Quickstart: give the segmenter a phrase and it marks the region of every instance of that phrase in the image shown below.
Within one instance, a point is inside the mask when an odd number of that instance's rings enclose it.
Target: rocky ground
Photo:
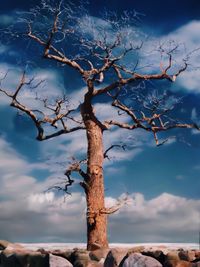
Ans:
[[[195,249],[177,248],[173,248],[165,246],[146,246],[120,247],[111,248],[111,249],[96,248],[92,251],[87,251],[82,248],[67,248],[46,250],[42,248],[35,250],[31,250],[19,244],[9,242],[4,240],[0,240],[0,267],[74,267],[147,267],[200,267],[200,250]]]

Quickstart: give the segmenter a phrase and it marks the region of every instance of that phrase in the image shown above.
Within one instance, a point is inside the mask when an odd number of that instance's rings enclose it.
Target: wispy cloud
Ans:
[[[197,242],[197,238],[199,218],[199,211],[200,200],[194,200],[172,195],[167,193],[164,193],[150,200],[145,200],[144,195],[135,192],[131,197],[132,204],[126,206],[117,214],[111,218],[110,235],[114,242],[119,242],[124,238],[127,242],[131,242],[134,237],[134,241],[141,242],[145,241],[148,242],[154,242],[158,241],[167,242]],[[123,223],[125,223],[126,227],[122,227]],[[122,233],[120,236],[115,233]]]
[[[191,112],[191,120],[198,125],[199,125],[200,121],[200,117],[198,113],[196,108],[193,108]],[[200,131],[196,130],[198,129],[193,129],[192,132],[194,134],[200,134]]]
[[[64,203],[63,198],[56,197],[53,193],[42,194],[34,193],[25,198],[19,196],[0,203],[1,216],[1,220],[0,224],[3,238],[15,241],[44,242],[64,241],[67,242],[77,242],[86,241],[86,225],[85,220],[86,208],[84,196],[80,193],[75,193],[71,196],[67,197]],[[144,195],[138,193],[134,193],[129,196],[129,204],[125,206],[109,219],[109,238],[111,242],[197,242],[196,238],[198,230],[198,218],[200,201],[185,198],[165,193],[149,200],[145,199]],[[116,204],[117,200],[109,195],[106,199],[106,205],[111,206]],[[75,219],[79,216],[79,220]]]
[[[0,25],[3,26],[7,26],[14,22],[14,17],[12,15],[4,14],[0,14]]]
[[[184,175],[180,174],[176,176],[176,179],[179,180],[183,180],[185,178]]]
[[[189,65],[188,69],[179,76],[177,80],[177,84],[182,88],[188,91],[191,91],[199,93],[200,72],[199,68],[200,52],[200,48],[199,44],[200,42],[199,31],[200,25],[200,21],[196,20],[191,21],[165,36],[158,38],[162,41],[171,40],[180,45],[180,52],[175,54],[174,57],[173,64],[179,66],[181,65],[181,61],[186,57],[189,56]]]

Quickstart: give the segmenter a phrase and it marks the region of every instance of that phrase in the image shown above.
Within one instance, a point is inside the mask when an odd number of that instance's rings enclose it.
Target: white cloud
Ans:
[[[30,89],[29,86],[25,86],[21,89],[19,95],[18,93],[18,98],[22,104],[26,105],[30,108],[39,108],[44,111],[43,103],[35,100],[36,94],[42,99],[48,98],[50,102],[54,99],[54,100],[62,96],[64,92],[63,81],[62,77],[55,71],[50,69],[36,69],[30,72],[26,76],[26,82],[30,79],[35,78],[31,85],[33,86],[42,81],[41,85],[34,89]],[[15,66],[5,63],[0,63],[0,78],[2,79],[7,72],[7,76],[2,81],[1,87],[11,93],[15,92],[16,89],[20,82],[22,76],[23,70]],[[9,98],[1,93],[0,96],[1,100],[0,104],[3,105],[9,103]],[[49,111],[46,109],[47,113]]]
[[[119,242],[124,239],[129,242],[140,242],[146,241],[147,242],[154,242],[162,240],[162,242],[197,242],[196,236],[198,232],[198,227],[200,200],[194,200],[172,195],[167,193],[164,193],[159,196],[149,200],[145,200],[144,196],[140,193],[131,194],[132,204],[124,207],[115,215],[111,219],[110,234],[114,242]],[[119,237],[116,233],[121,233]],[[122,227],[124,223],[125,227]]]
[[[191,114],[191,120],[193,121],[197,121],[197,112],[196,108],[193,108]]]
[[[200,119],[199,115],[198,114],[196,108],[193,108],[191,112],[191,119],[195,124],[196,122],[198,126],[199,125]],[[200,131],[196,129],[192,129],[192,134],[200,134]]]
[[[197,70],[186,71],[179,77],[178,82],[181,86],[187,90],[197,92],[199,93],[200,91],[200,85],[199,87],[200,81],[200,71],[199,69]]]
[[[172,40],[176,40],[185,44],[188,51],[190,51],[191,48],[194,48],[192,49],[199,47],[199,44],[200,38],[198,33],[200,28],[200,21],[196,20],[193,20],[182,26],[177,29],[168,35],[170,36]],[[187,47],[188,45],[188,49]]]
[[[14,17],[10,15],[5,14],[1,14],[0,17],[0,25],[6,26],[12,23],[13,21],[14,23]]]
[[[1,197],[0,206],[1,216],[0,227],[2,231],[2,238],[17,241],[47,241],[80,242],[85,240],[86,236],[85,214],[86,210],[85,199],[83,193],[75,193],[67,197],[64,202],[63,196],[51,192],[41,193],[53,182],[52,180],[38,181],[33,177],[28,174],[31,168],[26,160],[18,153],[14,150],[10,144],[1,138],[0,141],[0,162],[5,163],[1,165],[1,184],[0,193]],[[110,240],[113,242],[145,242],[149,241],[182,242],[186,241],[195,242],[195,237],[198,230],[198,217],[200,200],[194,200],[172,195],[167,193],[164,193],[150,200],[146,200],[144,195],[138,193],[134,193],[129,196],[129,205],[125,206],[110,218]],[[106,199],[107,206],[112,206],[118,201],[109,195]],[[123,194],[120,199],[123,199]]]
[[[74,193],[72,197],[67,197],[64,203],[63,195],[55,195],[53,192],[41,193],[58,180],[56,179],[47,179],[43,181],[38,181],[28,173],[34,168],[45,168],[39,164],[31,164],[18,153],[13,148],[10,144],[0,137],[0,181],[1,185],[0,190],[0,204],[1,218],[0,227],[5,238],[11,240],[21,240],[32,241],[41,237],[41,240],[50,238],[52,240],[58,236],[60,236],[61,240],[66,241],[65,237],[65,233],[69,239],[73,240],[74,235],[78,242],[83,230],[82,226],[85,212],[84,197],[79,193]],[[78,214],[80,220],[76,220]],[[69,228],[65,226],[69,224]]]
[[[7,50],[8,48],[4,45],[0,43],[0,54],[4,54]]]
[[[8,199],[10,198],[14,199],[19,197],[20,198],[24,198],[35,192],[39,192],[45,190],[48,183],[47,181],[42,182],[44,183],[37,182],[36,178],[29,175],[32,170],[40,169],[42,165],[33,164],[29,163],[26,159],[13,148],[12,145],[2,138],[0,138],[0,182],[1,182],[0,193],[1,197]]]
[[[176,176],[176,179],[179,180],[183,180],[185,178],[184,175],[180,174]]]
[[[199,67],[200,53],[200,49],[199,45],[200,41],[199,31],[200,27],[200,21],[195,20],[187,23],[176,30],[167,35],[162,38],[164,40],[174,40],[175,42],[180,44],[180,51],[179,53],[175,55],[175,59],[173,63],[178,66],[181,62],[184,57],[188,54],[190,55],[189,62],[190,63],[189,68],[178,77],[177,82],[181,87],[189,91],[193,91],[198,92],[200,91],[199,82],[200,84],[200,70],[194,68]]]
[[[27,169],[25,160],[13,149],[11,145],[2,138],[0,138],[0,164],[1,174],[8,174],[14,172],[12,173],[18,174],[22,171],[20,170],[26,171]]]
[[[57,241],[62,242],[80,242],[86,240],[86,226],[85,219],[86,209],[84,196],[80,193],[75,193],[65,199],[56,197],[52,192],[45,195],[41,194],[31,195],[25,199],[19,197],[14,200],[9,200],[0,202],[1,218],[0,225],[3,234],[2,238],[16,241],[49,242]],[[198,231],[198,217],[200,201],[185,198],[165,193],[147,201],[141,193],[135,193],[129,196],[129,205],[125,206],[115,214],[109,217],[109,232],[110,242],[196,242],[195,238]],[[117,199],[110,197],[106,197],[106,203],[107,207],[111,207],[117,203]]]

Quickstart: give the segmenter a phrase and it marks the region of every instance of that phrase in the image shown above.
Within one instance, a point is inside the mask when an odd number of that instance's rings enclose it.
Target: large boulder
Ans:
[[[195,261],[200,261],[200,250],[196,250],[195,253]]]
[[[122,248],[113,248],[115,249],[111,249],[107,255],[107,256],[104,263],[104,267],[118,267],[123,258],[127,255],[128,249]]]
[[[128,250],[130,254],[131,253],[143,253],[141,252],[145,251],[145,247],[143,246],[136,246],[132,248],[131,248]]]
[[[9,241],[4,240],[0,240],[0,250],[5,250],[3,249],[7,248],[8,245],[11,244]]]
[[[88,263],[87,267],[103,267],[104,265],[104,260],[100,260],[99,262],[95,261],[92,261]]]
[[[166,262],[167,256],[163,253],[164,252],[160,250],[156,250],[154,251],[146,251],[142,252],[142,255],[149,256],[155,259],[161,263],[162,265]]]
[[[196,259],[195,255],[195,251],[194,251],[183,250],[179,251],[178,255],[181,260],[189,261],[193,262],[192,261]]]
[[[20,244],[16,243],[9,243],[6,248],[7,250],[12,251],[10,250],[14,251],[21,250],[26,250],[26,248]]]
[[[197,262],[193,263],[192,262],[192,267],[200,267],[200,261]]]
[[[132,253],[131,255],[127,254],[127,255],[122,261],[119,266],[122,267],[162,267],[161,263],[159,262],[155,259],[151,257],[143,255],[139,253]]]
[[[47,254],[42,254],[39,252],[32,251],[24,249],[20,249],[20,248],[13,250],[15,249],[10,249],[6,248],[1,254],[1,263],[3,266],[4,267],[28,267],[26,266],[33,267],[49,267],[49,255]]]
[[[49,267],[73,267],[73,265],[67,260],[62,257],[57,256],[50,254],[49,257]]]
[[[101,260],[106,258],[108,253],[109,253],[110,249],[106,248],[100,248],[102,249],[98,249],[90,252],[89,255],[91,260],[99,262]]]
[[[49,251],[49,253],[54,255],[57,256],[62,257],[68,260],[69,262],[69,258],[70,259],[73,252],[73,250],[65,249],[67,250],[65,250],[56,249],[54,250]]]
[[[163,266],[166,267],[193,267],[193,264],[187,261],[181,260],[171,259],[173,260],[167,260],[164,264]]]
[[[169,261],[173,261],[174,260],[175,261],[179,261],[180,260],[179,255],[179,251],[175,250],[172,250],[168,252],[166,256],[166,260]]]
[[[76,250],[72,253],[71,254],[69,258],[69,260],[73,265],[75,267],[84,267],[88,265],[90,261],[91,261],[89,256],[89,252],[85,250],[80,250],[78,249]]]

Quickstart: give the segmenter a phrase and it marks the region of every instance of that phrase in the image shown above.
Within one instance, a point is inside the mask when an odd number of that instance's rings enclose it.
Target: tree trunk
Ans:
[[[104,158],[103,151],[103,130],[99,122],[95,116],[92,107],[90,103],[83,102],[85,103],[82,106],[82,114],[84,122],[86,127],[86,131],[88,144],[87,159],[87,177],[85,180],[85,188],[87,207],[87,249],[92,250],[96,247],[108,247],[107,234],[107,215],[102,212],[105,210],[104,195],[104,189],[103,166],[103,162]]]

